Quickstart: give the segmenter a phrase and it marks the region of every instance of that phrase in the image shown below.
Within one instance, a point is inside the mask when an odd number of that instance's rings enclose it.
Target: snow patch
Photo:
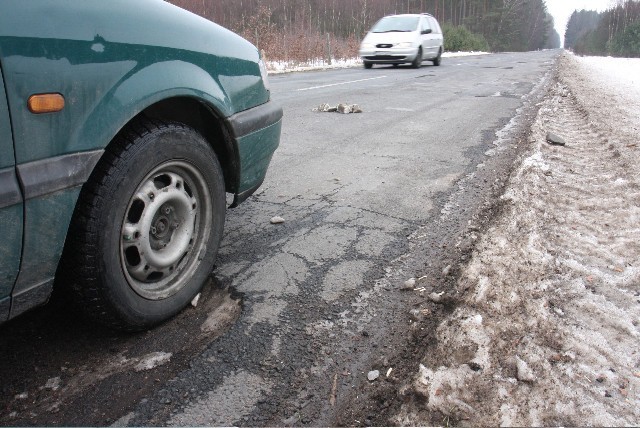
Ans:
[[[138,372],[150,370],[163,365],[170,361],[173,353],[159,352],[154,352],[139,358],[139,363],[135,365],[134,370]]]
[[[402,425],[426,425],[424,410],[437,412],[451,419],[481,425],[531,426],[536,425],[636,425],[640,418],[640,355],[637,348],[640,335],[640,245],[637,240],[640,229],[640,179],[635,168],[640,161],[640,84],[640,59],[580,58],[567,54],[560,58],[559,80],[542,103],[530,137],[531,152],[511,177],[503,199],[508,203],[501,215],[480,239],[459,280],[457,290],[469,290],[459,307],[437,327],[435,346],[430,348],[411,387],[419,399],[406,403],[394,420]],[[551,146],[545,139],[549,131],[567,139],[567,146]]]
[[[309,61],[266,61],[266,66],[269,74],[279,74],[293,72],[298,72],[318,70],[339,69],[345,68],[362,67],[362,59],[357,58],[339,59],[333,59],[329,61],[323,58],[316,58]],[[444,52],[442,58],[449,58],[470,56],[483,55],[488,55],[491,53],[483,52]]]

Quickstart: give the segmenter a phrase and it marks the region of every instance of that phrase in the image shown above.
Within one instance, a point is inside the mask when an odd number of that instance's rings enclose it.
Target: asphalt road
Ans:
[[[123,336],[87,323],[60,298],[0,328],[2,392],[0,418],[2,425],[354,425],[380,423],[397,404],[397,391],[419,362],[411,359],[416,349],[428,346],[430,326],[456,303],[429,307],[421,293],[399,291],[406,278],[425,276],[424,291],[451,292],[456,270],[473,246],[474,236],[489,219],[503,180],[509,172],[546,77],[550,76],[558,51],[445,58],[441,67],[374,67],[277,75],[271,77],[272,97],[283,105],[285,113],[282,140],[264,184],[257,194],[227,215],[226,231],[216,268],[196,308],[189,307],[175,319],[150,332]],[[337,104],[341,102],[359,104],[363,114],[318,113],[311,110],[322,103]],[[382,373],[378,381],[367,381],[367,372],[376,369]],[[280,215],[286,222],[274,226],[269,219]],[[517,115],[519,119],[496,136]]]

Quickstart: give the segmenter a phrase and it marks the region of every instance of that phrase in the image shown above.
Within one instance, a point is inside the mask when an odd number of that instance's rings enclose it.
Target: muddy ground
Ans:
[[[544,99],[527,140],[521,142],[529,147],[521,164],[512,175],[500,200],[502,209],[479,239],[467,264],[463,266],[455,285],[440,298],[454,302],[451,313],[436,326],[432,342],[423,344],[421,363],[416,376],[397,390],[406,403],[385,422],[395,425],[415,425],[448,424],[481,426],[582,425],[628,426],[640,423],[640,356],[639,352],[640,292],[640,245],[637,238],[640,215],[640,179],[638,172],[640,124],[637,101],[592,73],[583,60],[564,53],[548,96]],[[564,138],[566,146],[552,145],[547,141],[549,131]]]

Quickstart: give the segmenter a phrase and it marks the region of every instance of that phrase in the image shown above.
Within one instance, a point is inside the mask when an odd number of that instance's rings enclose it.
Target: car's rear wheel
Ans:
[[[420,47],[417,54],[415,59],[414,60],[411,65],[413,69],[414,68],[420,68],[421,64],[422,64],[423,54],[422,48]]]
[[[372,62],[364,61],[363,64],[364,64],[364,68],[367,69],[371,69],[373,65],[373,63]]]
[[[436,58],[434,58],[433,62],[434,66],[439,66],[441,65],[442,53],[442,48],[440,48],[438,52],[438,54]]]
[[[153,326],[175,315],[194,298],[211,272],[223,230],[226,205],[223,174],[215,154],[204,138],[191,128],[175,122],[140,121],[122,131],[111,144],[81,192],[69,233],[61,267],[62,273],[71,283],[75,296],[86,313],[101,323],[123,330],[139,330]]]

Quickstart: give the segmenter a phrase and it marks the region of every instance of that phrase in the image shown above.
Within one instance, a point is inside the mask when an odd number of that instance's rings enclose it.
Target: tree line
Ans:
[[[617,5],[602,13],[594,11],[575,11],[571,16],[568,22],[565,35],[565,47],[571,49],[578,54],[589,55],[607,55],[629,57],[640,57],[640,1],[634,0],[620,0]]]
[[[357,56],[359,42],[373,24],[384,15],[406,13],[432,13],[445,28],[445,44],[449,37],[459,45],[444,45],[448,50],[468,48],[465,43],[493,51],[522,51],[560,47],[560,38],[553,28],[553,19],[548,12],[544,0],[169,0],[174,4],[198,14],[242,35],[261,49],[270,60],[307,60],[318,57],[341,58]]]

